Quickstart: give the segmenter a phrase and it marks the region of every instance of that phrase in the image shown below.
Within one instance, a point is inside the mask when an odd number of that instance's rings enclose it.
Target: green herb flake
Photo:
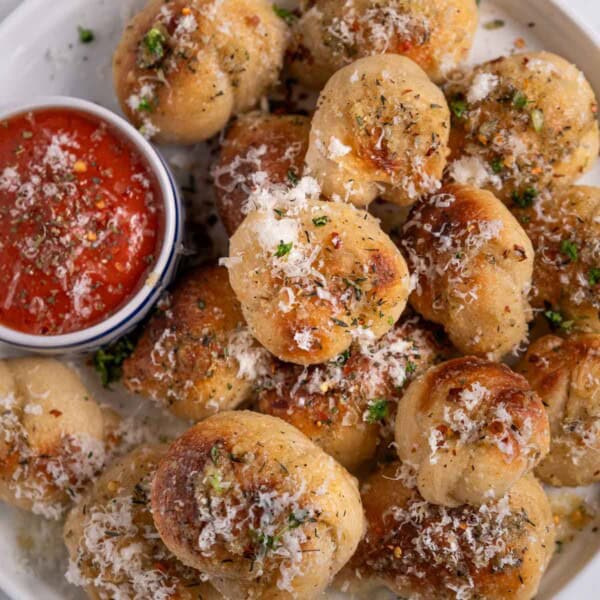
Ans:
[[[532,206],[534,201],[538,195],[538,191],[532,187],[528,187],[520,193],[516,191],[512,192],[511,198],[514,204],[520,208],[528,208]]]
[[[538,133],[542,131],[544,123],[544,116],[543,112],[539,109],[533,109],[530,113],[530,117],[533,129]]]
[[[293,242],[285,243],[282,240],[279,244],[275,253],[275,256],[279,258],[283,257],[290,253],[291,250],[293,246]]]
[[[206,308],[206,304],[204,300],[200,299],[198,299],[197,302],[197,306],[200,310],[204,310]]]
[[[557,311],[549,309],[543,312],[545,317],[548,321],[552,328],[556,329],[560,329],[566,332],[568,332],[572,329],[573,325],[573,321],[566,321],[561,313]]]
[[[328,217],[324,215],[320,216],[319,216],[312,219],[313,224],[317,227],[321,227],[326,225],[329,221]]]
[[[415,373],[417,369],[417,365],[411,361],[409,360],[406,365],[405,370],[405,371],[407,375],[411,375]]]
[[[220,451],[218,445],[213,445],[211,448],[210,453],[211,460],[215,466],[216,465],[217,465],[220,454]]]
[[[138,55],[137,62],[139,67],[146,68],[158,67],[160,63],[165,56],[166,52],[166,46],[167,38],[166,31],[163,26],[157,25],[148,30],[141,41],[138,47]]]
[[[93,42],[95,38],[94,32],[90,29],[79,26],[78,29],[79,39],[81,43],[86,44]]]
[[[512,101],[513,106],[520,110],[524,109],[527,105],[529,101],[527,97],[524,93],[520,91],[516,91],[513,96]]]
[[[135,347],[135,343],[131,336],[125,336],[114,343],[101,349],[96,352],[93,357],[93,364],[95,369],[100,375],[102,384],[105,388],[109,388],[110,384],[120,380],[122,373],[122,365],[126,358],[130,356]]]
[[[278,548],[280,541],[280,536],[276,535],[267,535],[261,532],[258,537],[258,541],[265,554],[269,550],[273,550]]]
[[[152,112],[154,109],[152,102],[146,98],[142,98],[139,103],[138,105],[138,109],[139,111]]]
[[[570,240],[562,240],[560,244],[560,253],[568,257],[571,262],[576,262],[578,259],[578,247],[576,243]]]
[[[272,7],[276,15],[286,22],[288,25],[293,23],[297,18],[295,14],[291,11],[285,8],[280,7],[274,3]]]
[[[600,268],[596,267],[594,267],[589,270],[588,275],[588,280],[591,286],[595,286],[599,284],[600,282]]]
[[[464,118],[466,114],[468,109],[467,103],[462,97],[456,97],[450,101],[450,107],[453,113],[456,117],[460,119]]]
[[[293,184],[291,185],[295,185],[299,182],[299,178],[295,172],[291,169],[290,168],[287,172],[287,176],[288,180]]]
[[[502,158],[500,157],[495,157],[490,163],[490,165],[494,174],[499,174],[503,171],[504,167],[504,163]]]
[[[553,310],[547,310],[543,313],[546,318],[551,324],[559,326],[563,321],[563,317],[562,317],[561,313],[558,312]]]
[[[166,41],[165,35],[163,33],[159,28],[153,27],[148,31],[144,37],[144,42],[145,46],[154,56],[158,57],[162,57],[164,54],[164,44]]]
[[[505,21],[501,19],[494,19],[492,20],[487,22],[482,26],[487,30],[496,30],[501,28],[505,26]]]
[[[381,421],[388,416],[389,412],[389,405],[388,401],[382,399],[378,399],[371,402],[368,407],[365,419],[368,423],[373,424]]]
[[[216,472],[208,475],[207,480],[210,485],[217,494],[221,494],[226,488],[222,484],[222,478],[220,473]]]
[[[336,357],[335,362],[337,365],[342,366],[346,364],[349,359],[351,355],[351,353],[349,349],[348,349]]]

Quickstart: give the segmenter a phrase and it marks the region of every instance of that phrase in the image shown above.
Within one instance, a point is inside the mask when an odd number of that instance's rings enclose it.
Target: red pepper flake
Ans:
[[[257,15],[253,15],[251,16],[246,16],[245,19],[246,24],[251,27],[257,27],[260,23],[260,19]]]
[[[60,417],[63,413],[60,411],[56,409],[53,409],[49,411],[50,414],[56,418]]]
[[[165,564],[157,561],[157,562],[154,563],[154,568],[159,571],[163,573],[165,573],[167,572],[167,568]]]
[[[336,250],[342,247],[342,240],[338,232],[333,232],[331,235],[331,242],[333,246]]]
[[[488,426],[489,432],[495,435],[498,435],[504,432],[504,425],[499,421],[494,421]]]

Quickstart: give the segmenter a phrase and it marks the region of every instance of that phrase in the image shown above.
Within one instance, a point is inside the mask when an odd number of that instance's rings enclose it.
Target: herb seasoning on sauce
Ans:
[[[98,323],[120,308],[141,286],[154,263],[162,235],[163,218],[157,184],[145,160],[133,147],[101,121],[91,115],[67,109],[45,109],[0,121],[0,324],[28,334],[57,335],[77,331]]]

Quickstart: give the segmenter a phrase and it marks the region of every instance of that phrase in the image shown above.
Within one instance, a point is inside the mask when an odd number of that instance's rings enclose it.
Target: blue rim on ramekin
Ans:
[[[114,313],[99,323],[81,330],[60,335],[48,336],[28,334],[0,325],[0,342],[21,350],[51,354],[90,351],[105,345],[127,333],[146,316],[174,276],[179,256],[183,230],[183,209],[177,185],[165,161],[155,148],[131,125],[123,118],[105,108],[86,100],[70,97],[53,96],[36,98],[27,103],[0,108],[0,119],[45,108],[66,108],[90,114],[107,123],[134,145],[148,163],[158,181],[164,208],[165,224],[161,249],[154,268],[136,294]]]

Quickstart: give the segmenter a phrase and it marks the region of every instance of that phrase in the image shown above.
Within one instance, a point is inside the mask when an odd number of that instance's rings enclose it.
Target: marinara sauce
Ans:
[[[83,329],[97,323],[116,311],[138,290],[154,263],[162,236],[163,218],[158,185],[145,160],[134,147],[106,124],[90,115],[67,109],[44,109],[0,121],[0,324],[29,334],[58,335]]]

